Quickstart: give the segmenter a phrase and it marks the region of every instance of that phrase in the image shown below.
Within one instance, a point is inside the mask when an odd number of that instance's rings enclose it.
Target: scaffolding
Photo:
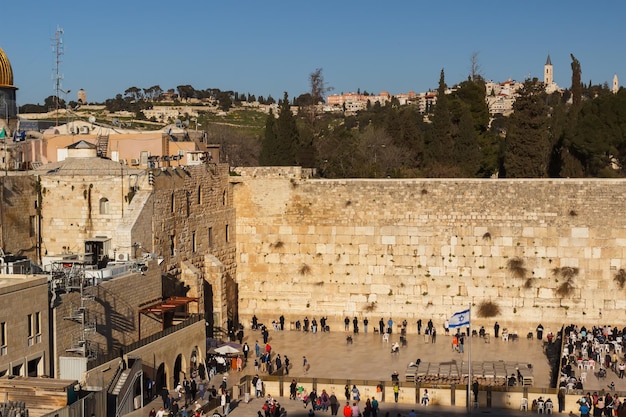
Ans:
[[[65,352],[78,354],[90,360],[97,358],[97,347],[91,340],[93,335],[96,331],[96,322],[90,318],[88,308],[90,303],[94,301],[94,278],[90,277],[85,274],[85,263],[73,261],[62,261],[52,263],[50,275],[50,290],[52,294],[52,308],[59,293],[80,293],[80,301],[78,305],[70,304],[70,312],[64,319],[76,323],[80,326],[78,330],[72,334],[72,341],[71,346]]]

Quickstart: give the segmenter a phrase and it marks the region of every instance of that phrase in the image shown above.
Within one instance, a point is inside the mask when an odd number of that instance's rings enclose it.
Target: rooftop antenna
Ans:
[[[61,58],[64,53],[64,47],[62,37],[64,33],[63,29],[58,26],[55,32],[55,36],[52,42],[52,46],[53,52],[55,56],[55,65],[53,78],[54,78],[55,101],[56,113],[56,126],[58,127],[59,123],[59,119],[60,93],[63,92],[61,85],[61,81],[63,78],[62,74],[60,74],[60,63],[62,62]]]

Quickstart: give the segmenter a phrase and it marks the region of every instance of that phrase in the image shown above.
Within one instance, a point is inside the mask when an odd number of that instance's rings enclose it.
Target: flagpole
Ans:
[[[468,328],[467,337],[469,341],[468,346],[468,371],[467,394],[467,409],[468,415],[471,411],[471,406],[470,387],[473,385],[472,372],[471,345],[472,345],[471,328],[471,303],[469,306],[469,323]]]

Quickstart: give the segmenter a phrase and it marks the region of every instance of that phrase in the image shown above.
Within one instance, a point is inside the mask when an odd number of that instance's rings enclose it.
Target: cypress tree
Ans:
[[[509,121],[505,143],[504,161],[505,176],[510,178],[521,177],[542,178],[548,176],[548,168],[552,146],[550,136],[548,116],[548,108],[546,104],[546,95],[542,85],[535,79],[526,81],[513,107],[514,112]]]

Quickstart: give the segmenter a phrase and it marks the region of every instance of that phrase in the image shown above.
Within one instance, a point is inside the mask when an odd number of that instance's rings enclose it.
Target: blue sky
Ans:
[[[41,102],[53,93],[54,55],[51,47],[57,27],[63,28],[64,53],[60,68],[63,89],[72,91],[67,99],[76,99],[75,91],[86,89],[88,101],[103,101],[131,87],[147,88],[157,84],[164,90],[188,83],[197,89],[216,88],[280,99],[286,90],[291,98],[309,91],[309,74],[321,67],[327,85],[334,88],[333,93],[356,91],[400,93],[436,89],[442,68],[449,86],[468,78],[472,53],[478,53],[478,63],[485,78],[492,81],[523,80],[530,76],[543,79],[543,66],[550,53],[556,82],[563,87],[571,86],[571,52],[581,62],[583,82],[611,83],[614,73],[620,77],[620,86],[626,82],[625,23],[626,2],[542,1],[451,0],[421,1],[320,0],[315,2],[242,0],[138,1],[11,0],[0,6],[2,17],[0,43],[12,64],[19,105]]]

